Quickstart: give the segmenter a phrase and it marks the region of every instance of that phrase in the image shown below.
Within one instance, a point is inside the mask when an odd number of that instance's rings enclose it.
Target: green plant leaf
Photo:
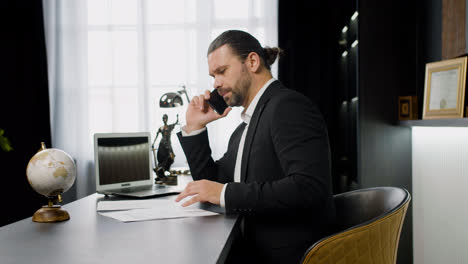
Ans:
[[[8,152],[13,150],[13,149],[9,140],[4,135],[3,137],[4,131],[3,129],[0,129],[0,147],[3,151]]]

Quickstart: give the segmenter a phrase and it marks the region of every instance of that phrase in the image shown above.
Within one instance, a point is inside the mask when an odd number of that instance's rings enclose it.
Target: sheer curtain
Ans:
[[[136,0],[43,0],[49,73],[52,137],[53,147],[63,149],[76,159],[78,171],[75,194],[68,197],[80,198],[95,191],[93,156],[93,134],[99,132],[121,132],[150,131],[153,139],[159,126],[163,125],[162,114],[169,114],[168,123],[174,123],[178,114],[180,125],[185,123],[186,102],[179,108],[159,108],[159,99],[164,93],[178,91],[185,84],[190,98],[212,88],[207,66],[206,51],[210,42],[223,31],[229,29],[239,29],[247,31],[258,38],[263,46],[277,46],[277,0]],[[220,158],[226,149],[229,136],[240,121],[241,108],[235,108],[228,117],[209,125],[210,144],[215,158]],[[188,167],[185,157],[174,132],[172,136],[173,149],[176,155],[173,167]],[[273,73],[276,77],[277,68],[274,64]]]

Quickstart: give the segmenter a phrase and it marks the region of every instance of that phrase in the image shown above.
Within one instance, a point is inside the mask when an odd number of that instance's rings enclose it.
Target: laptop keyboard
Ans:
[[[181,192],[178,187],[173,186],[169,186],[156,184],[157,185],[147,186],[130,187],[112,190],[109,190],[105,192],[102,193],[106,194],[121,195],[125,196],[138,197],[149,197],[161,195],[165,195],[176,194]]]
[[[124,193],[135,193],[146,192],[150,192],[156,190],[164,190],[168,188],[168,186],[161,185],[157,185],[155,186],[141,186],[125,188],[118,190],[117,191],[117,192]]]

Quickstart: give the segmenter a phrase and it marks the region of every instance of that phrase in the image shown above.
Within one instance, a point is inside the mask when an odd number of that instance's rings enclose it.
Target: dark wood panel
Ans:
[[[466,39],[465,32],[465,26],[466,16],[465,12],[466,4],[465,0],[442,0],[442,59],[448,59],[456,57],[466,53],[465,48],[465,43]]]

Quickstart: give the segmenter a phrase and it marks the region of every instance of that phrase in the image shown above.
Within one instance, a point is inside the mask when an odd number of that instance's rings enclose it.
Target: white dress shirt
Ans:
[[[267,88],[274,80],[276,79],[272,78],[264,84],[264,85],[255,96],[252,101],[249,105],[247,109],[244,110],[241,114],[241,118],[246,124],[246,126],[241,137],[237,154],[234,173],[234,182],[240,182],[241,178],[241,164],[246,135],[247,133],[250,121],[253,114],[260,98]],[[193,136],[199,134],[205,130],[206,130],[206,127],[198,130],[193,131],[190,133],[185,133],[185,125],[182,129],[182,136]],[[224,208],[225,206],[225,191],[228,184],[227,182],[223,187],[222,191],[220,195],[220,206]]]

